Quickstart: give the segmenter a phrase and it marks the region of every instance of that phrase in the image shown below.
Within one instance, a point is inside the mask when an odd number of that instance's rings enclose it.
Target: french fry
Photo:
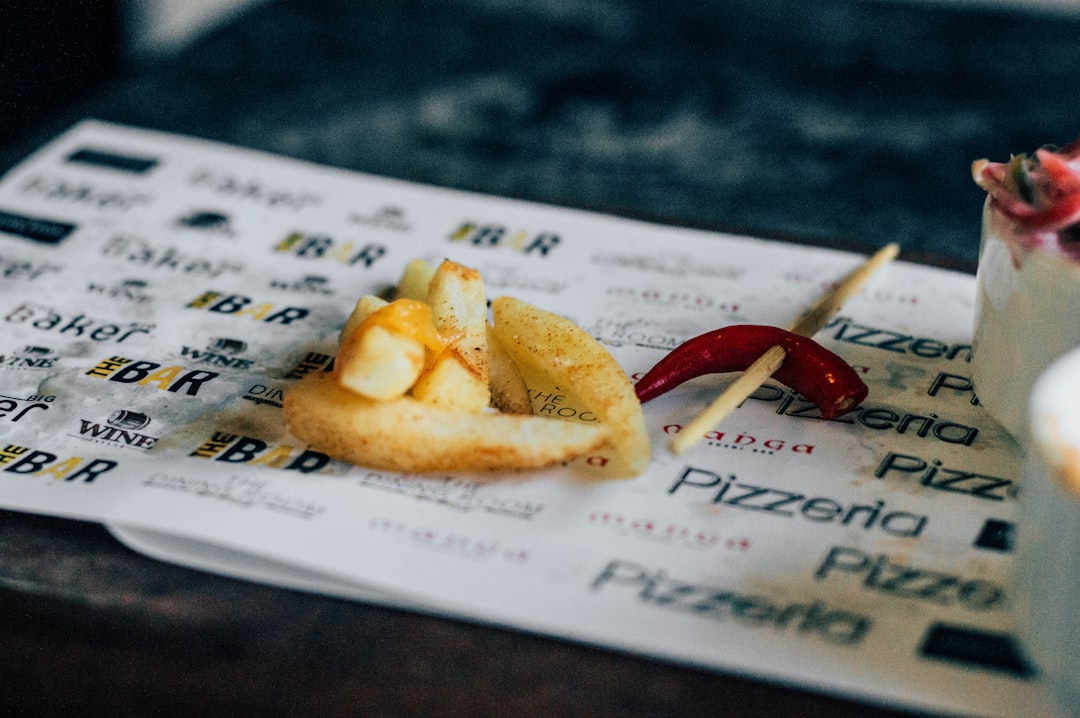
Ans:
[[[430,309],[425,303],[404,299],[383,305],[369,313],[353,328],[346,333],[334,363],[334,378],[344,387],[358,394],[372,399],[387,400],[401,396],[411,388],[424,371],[429,353],[443,350],[443,345],[432,325]]]
[[[642,410],[629,378],[608,351],[590,335],[571,321],[511,297],[499,297],[492,302],[495,334],[525,376],[527,382],[533,377],[548,376],[550,383],[594,415],[600,424],[610,429],[611,460],[604,473],[611,476],[634,476],[644,471],[650,459],[651,449]]]
[[[492,326],[487,325],[487,339],[489,358],[489,386],[492,406],[504,412],[515,414],[531,414],[533,410],[526,384],[520,370],[502,344]]]
[[[493,412],[465,413],[405,396],[389,401],[368,400],[347,390],[325,375],[310,374],[285,392],[283,415],[293,434],[336,459],[379,469],[408,472],[526,469],[560,464],[603,446],[610,435],[610,427]]]
[[[487,338],[487,304],[483,281],[479,272],[446,259],[436,270],[429,281],[427,301],[431,308],[432,322],[436,330],[447,342],[447,348],[433,360],[432,364],[413,388],[412,393],[416,398],[465,411],[481,411],[490,404],[489,373]]]
[[[387,305],[387,301],[379,297],[372,295],[363,295],[357,302],[352,312],[346,321],[339,335],[339,344],[343,343],[348,335],[375,311]]]
[[[431,307],[433,323],[436,329],[462,357],[468,367],[486,383],[488,374],[487,342],[486,338],[487,316],[487,301],[483,280],[479,272],[446,259],[436,270],[430,281],[427,302]]]
[[[488,407],[491,395],[487,382],[478,377],[455,350],[447,349],[438,355],[432,362],[417,378],[411,389],[412,396],[421,401],[438,405],[464,413],[481,411]]]
[[[436,269],[426,261],[418,258],[413,260],[407,265],[397,286],[396,298],[408,298],[423,301],[427,301],[429,285]]]

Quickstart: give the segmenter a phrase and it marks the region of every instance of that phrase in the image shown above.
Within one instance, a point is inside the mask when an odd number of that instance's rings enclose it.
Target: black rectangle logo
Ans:
[[[87,148],[81,148],[68,155],[66,161],[72,163],[83,164],[107,168],[137,174],[143,174],[158,165],[158,160],[154,158],[131,156]]]
[[[76,229],[76,225],[69,223],[18,214],[0,210],[0,232],[35,241],[48,244],[58,244]]]
[[[1025,660],[1014,637],[1007,634],[986,631],[971,627],[935,623],[930,626],[920,650],[922,656],[1010,674],[1020,677],[1027,677],[1033,674],[1033,669]]]
[[[1015,530],[1013,523],[997,519],[987,519],[974,544],[978,548],[1006,552],[1011,552],[1013,548]]]

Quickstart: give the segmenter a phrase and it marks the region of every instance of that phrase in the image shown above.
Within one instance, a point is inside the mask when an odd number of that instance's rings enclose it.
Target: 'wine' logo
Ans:
[[[151,418],[143,413],[130,410],[115,410],[103,423],[81,418],[78,438],[97,443],[123,448],[147,450],[153,448],[158,438],[140,432],[150,424]]]

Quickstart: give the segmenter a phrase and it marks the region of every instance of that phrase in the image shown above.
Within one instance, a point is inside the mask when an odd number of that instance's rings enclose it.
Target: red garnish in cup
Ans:
[[[1012,156],[1008,162],[992,162],[984,158],[972,163],[972,175],[975,182],[989,193],[990,208],[1008,222],[1007,235],[1029,248],[1037,246],[1057,247],[1080,260],[1080,248],[1076,242],[1080,220],[1080,138],[1062,149],[1040,148],[1031,155],[1021,154]]]

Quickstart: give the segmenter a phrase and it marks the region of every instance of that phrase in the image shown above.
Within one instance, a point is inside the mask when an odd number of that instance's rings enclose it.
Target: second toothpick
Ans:
[[[786,352],[781,346],[773,346],[754,362],[715,400],[699,415],[674,436],[670,446],[672,451],[677,454],[683,452],[698,442],[706,432],[725,418],[780,368],[786,358]],[[792,327],[791,331],[802,336],[810,337],[817,333],[852,295],[861,289],[869,277],[881,267],[894,259],[899,254],[899,245],[892,243],[879,250],[853,271],[823,297]]]

